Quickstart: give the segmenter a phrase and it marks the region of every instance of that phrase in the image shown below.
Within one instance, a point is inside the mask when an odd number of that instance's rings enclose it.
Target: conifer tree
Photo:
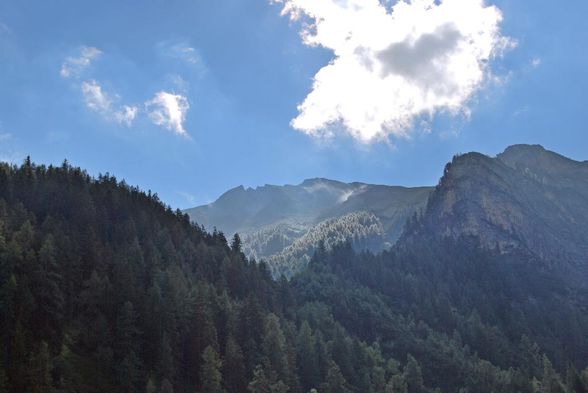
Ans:
[[[116,350],[115,354],[120,361],[117,368],[119,380],[127,393],[133,393],[138,391],[137,384],[140,378],[140,360],[138,356],[137,346],[138,332],[136,325],[136,316],[132,302],[127,301],[122,306],[117,320],[116,339]]]
[[[41,342],[37,352],[32,355],[29,365],[29,379],[28,381],[29,387],[26,391],[33,393],[50,393],[54,391],[51,375],[50,355],[47,343]]]
[[[265,327],[265,333],[262,346],[264,359],[264,367],[273,384],[280,380],[284,382],[288,380],[289,368],[288,360],[286,356],[286,341],[282,330],[280,324],[279,318],[274,314],[270,313],[266,318]]]
[[[247,386],[246,371],[244,361],[244,356],[240,347],[232,335],[227,338],[223,371],[223,381],[227,391],[230,392],[244,392]]]
[[[7,393],[9,392],[8,387],[8,382],[6,372],[2,369],[0,367],[0,393]]]
[[[43,331],[47,332],[47,338],[50,342],[52,347],[57,349],[60,345],[62,332],[61,323],[63,316],[63,308],[64,298],[61,289],[62,276],[60,272],[61,268],[57,262],[53,236],[48,235],[45,240],[39,252],[39,264],[37,274],[36,290],[38,291],[37,297],[39,300],[38,306],[39,308],[37,316],[39,320],[40,326],[43,326]]]
[[[541,381],[541,393],[565,393],[564,387],[559,376],[554,369],[549,359],[544,354],[543,359],[543,375]]]
[[[316,350],[316,343],[310,327],[307,321],[304,321],[301,326],[297,339],[297,366],[302,386],[305,391],[318,386],[319,382],[318,370],[318,361],[315,350]]]
[[[238,254],[242,252],[242,242],[240,237],[238,233],[235,233],[232,239],[231,244],[231,248],[234,253]]]
[[[247,388],[250,393],[271,393],[271,386],[270,381],[261,365],[257,365],[253,373],[253,377]]]
[[[343,393],[348,392],[347,383],[339,367],[335,362],[331,362],[330,366],[328,370],[325,382],[322,387],[321,392],[328,393]]]
[[[413,393],[417,393],[422,392],[424,388],[424,383],[421,368],[417,360],[413,356],[409,354],[407,357],[407,363],[404,369],[404,378],[407,384],[409,392]]]
[[[160,393],[174,393],[174,390],[172,385],[168,379],[163,379],[160,389]]]
[[[208,393],[223,393],[225,392],[222,386],[222,373],[221,375],[222,362],[216,350],[211,346],[207,346],[204,351],[202,357],[202,365],[200,374],[200,378],[202,386],[202,391]]]

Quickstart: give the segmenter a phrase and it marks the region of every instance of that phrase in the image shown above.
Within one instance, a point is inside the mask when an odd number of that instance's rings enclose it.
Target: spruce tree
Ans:
[[[408,388],[409,392],[414,393],[421,393],[424,389],[424,383],[421,368],[417,360],[413,356],[409,354],[407,357],[407,363],[404,369],[404,377],[406,381]]]
[[[119,360],[117,369],[119,381],[124,388],[126,393],[133,393],[138,391],[137,385],[140,379],[141,366],[137,348],[138,332],[135,312],[132,302],[126,301],[121,308],[117,321],[115,354]]]
[[[554,369],[549,359],[544,354],[543,359],[543,375],[541,381],[541,393],[565,393],[563,385],[559,376]]]
[[[349,391],[347,387],[347,382],[341,372],[340,368],[335,362],[331,362],[330,366],[328,370],[325,382],[322,387],[321,393],[345,393]]]
[[[223,371],[223,381],[227,391],[230,392],[244,392],[247,386],[246,372],[243,352],[233,336],[229,336],[227,340]]]
[[[265,328],[265,333],[262,346],[264,359],[264,367],[272,378],[275,373],[275,379],[283,381],[287,379],[288,369],[289,367],[286,355],[286,341],[282,330],[280,324],[279,318],[274,314],[270,314],[266,317]]]
[[[257,365],[253,373],[253,377],[249,384],[247,388],[250,393],[271,393],[271,386],[270,381],[261,365]]]
[[[221,375],[222,362],[216,350],[211,346],[207,346],[204,351],[202,357],[202,363],[200,377],[203,392],[210,393],[223,393],[225,392],[222,386],[222,373]]]
[[[26,390],[31,393],[50,393],[54,391],[51,374],[50,354],[49,354],[48,344],[42,341],[38,349],[31,357],[28,370],[29,376],[28,382],[29,388]]]
[[[318,374],[319,371],[315,340],[310,327],[307,321],[304,321],[301,326],[297,339],[297,367],[302,386],[305,391],[307,391],[314,387],[317,387],[320,380]]]
[[[171,383],[168,379],[163,379],[160,389],[160,393],[174,393],[174,391],[173,387]]]

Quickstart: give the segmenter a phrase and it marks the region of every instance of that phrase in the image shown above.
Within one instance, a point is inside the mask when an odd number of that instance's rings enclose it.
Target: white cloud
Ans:
[[[114,102],[117,97],[111,98],[95,80],[81,82],[81,89],[87,107],[101,115],[108,120],[116,122],[120,124],[124,124],[129,127],[131,126],[138,112],[138,107],[134,106],[124,105],[120,108],[116,108]]]
[[[179,94],[175,94],[167,92],[160,91],[150,100],[145,103],[147,111],[152,122],[157,125],[163,127],[180,135],[186,136],[188,135],[183,125],[189,106],[187,98]]]
[[[67,57],[62,66],[60,71],[60,75],[64,78],[79,77],[83,70],[90,66],[93,60],[100,56],[102,52],[98,49],[94,47],[83,46],[80,50],[79,56],[75,57]]]
[[[180,61],[190,66],[192,70],[196,71],[199,77],[203,77],[208,71],[204,60],[199,50],[193,47],[185,40],[180,40],[178,41],[161,41],[156,46],[157,51],[163,56],[169,58]]]
[[[443,112],[455,115],[468,112],[467,103],[491,76],[489,61],[514,46],[514,42],[500,33],[501,13],[497,7],[486,5],[484,0],[401,0],[389,7],[376,0],[269,0],[283,5],[282,14],[290,16],[294,20],[303,19],[302,38],[306,45],[323,47],[333,51],[334,59],[315,74],[312,90],[298,107],[299,115],[291,122],[294,128],[312,136],[328,137],[342,131],[365,143],[395,137],[409,137],[415,121]]]
[[[531,60],[531,66],[534,68],[538,68],[542,63],[542,59],[538,57],[536,57]]]
[[[174,57],[176,57],[184,60],[190,64],[195,65],[199,65],[203,64],[202,58],[199,52],[194,48],[184,43],[176,43],[170,47],[170,54]]]
[[[181,90],[182,94],[176,94],[160,91],[151,99],[145,102],[143,106],[122,104],[119,96],[115,94],[110,94],[106,92],[100,82],[93,79],[82,80],[81,76],[84,70],[91,65],[92,61],[103,53],[97,48],[84,46],[80,50],[80,55],[76,57],[69,57],[64,61],[60,73],[63,78],[73,78],[75,87],[81,90],[86,107],[102,116],[106,120],[131,127],[139,115],[146,115],[154,124],[174,132],[179,135],[189,136],[184,127],[184,123],[189,106],[186,96],[189,84],[178,74],[169,74],[167,78],[174,88]],[[186,61],[196,64],[199,58],[195,50],[182,44],[176,44],[170,48]],[[3,137],[0,133],[0,141]]]

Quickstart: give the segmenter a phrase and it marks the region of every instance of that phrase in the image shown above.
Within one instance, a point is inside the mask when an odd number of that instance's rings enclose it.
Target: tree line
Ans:
[[[549,275],[528,279],[531,267],[523,262],[501,260],[466,240],[457,244],[429,244],[411,252],[355,253],[349,243],[328,250],[320,243],[306,270],[290,279],[273,279],[265,263],[246,259],[238,234],[228,242],[222,232],[207,233],[181,212],[164,205],[155,194],[134,188],[108,174],[95,178],[65,162],[60,166],[34,165],[29,158],[20,166],[0,164],[0,393],[45,392],[93,392],[317,393],[540,392],[588,392],[588,371],[579,371],[586,367],[586,320],[561,283],[549,281]]]

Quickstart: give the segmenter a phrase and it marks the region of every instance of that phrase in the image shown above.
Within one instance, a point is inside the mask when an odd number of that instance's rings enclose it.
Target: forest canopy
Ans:
[[[588,392],[588,326],[585,293],[575,292],[522,256],[505,256],[481,249],[474,239],[427,243],[411,249],[398,249],[377,254],[356,253],[347,242],[328,250],[320,244],[306,270],[289,279],[273,280],[265,264],[245,258],[238,235],[229,241],[219,232],[207,233],[184,214],[165,206],[155,194],[132,187],[108,174],[95,178],[65,162],[60,167],[35,165],[28,158],[20,167],[0,163],[0,392],[95,392],[318,393],[489,392]]]

